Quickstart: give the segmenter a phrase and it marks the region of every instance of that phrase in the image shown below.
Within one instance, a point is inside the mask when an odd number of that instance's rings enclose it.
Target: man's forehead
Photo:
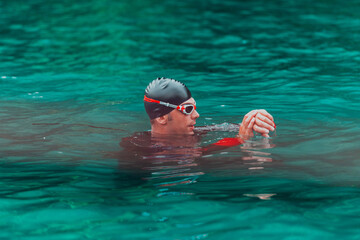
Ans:
[[[191,103],[192,104],[196,105],[196,100],[195,102],[194,98],[191,98],[181,104],[182,105]]]

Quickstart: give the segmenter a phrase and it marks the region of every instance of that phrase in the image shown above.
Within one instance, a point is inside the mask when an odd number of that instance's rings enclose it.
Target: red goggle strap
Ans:
[[[152,102],[156,103],[169,107],[177,109],[179,109],[179,106],[164,102],[157,100],[156,100],[149,98],[145,95],[144,96],[144,101],[148,102]]]
[[[144,101],[149,102],[159,103],[160,105],[160,101],[149,98],[145,95],[144,96]]]

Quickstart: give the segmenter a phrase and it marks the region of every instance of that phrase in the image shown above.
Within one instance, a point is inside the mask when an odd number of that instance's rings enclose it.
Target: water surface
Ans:
[[[1,238],[8,239],[306,239],[359,239],[359,159],[360,85],[359,81],[360,51],[360,6],[358,1],[240,1],[125,1],[50,1],[35,0],[30,3],[22,1],[0,1],[0,32],[0,144],[0,169]],[[145,87],[153,79],[161,76],[175,78],[187,84],[196,100],[201,118],[197,121],[200,126],[219,124],[226,130],[227,123],[240,123],[244,114],[253,109],[266,108],[275,118],[278,127],[271,139],[257,137],[243,145],[216,152],[205,156],[194,156],[192,147],[163,155],[159,159],[135,164],[132,158],[122,157],[121,139],[150,128],[143,106],[142,98]],[[234,131],[220,131],[207,134],[196,146],[205,146],[225,137],[236,136]]]

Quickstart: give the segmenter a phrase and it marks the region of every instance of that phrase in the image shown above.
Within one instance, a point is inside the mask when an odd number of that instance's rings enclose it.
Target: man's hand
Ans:
[[[273,117],[265,110],[261,109],[262,110],[255,110],[251,111],[244,116],[242,123],[239,130],[239,136],[245,137],[248,138],[254,136],[253,131],[259,133],[264,137],[269,137],[269,133],[270,131],[274,131],[276,127]]]

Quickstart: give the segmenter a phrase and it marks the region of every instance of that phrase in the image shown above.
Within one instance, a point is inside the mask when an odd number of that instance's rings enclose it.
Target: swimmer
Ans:
[[[261,134],[266,139],[275,128],[272,116],[266,110],[254,110],[245,115],[240,126],[234,123],[231,128],[239,134],[235,137],[228,137],[204,146],[201,141],[203,135],[209,131],[219,129],[215,126],[205,127],[195,127],[196,121],[200,116],[197,110],[196,100],[192,97],[190,90],[182,83],[173,79],[165,78],[159,78],[152,81],[147,87],[145,91],[144,102],[145,109],[150,119],[151,127],[151,131],[141,132],[135,133],[131,136],[123,138],[120,143],[122,150],[111,154],[119,160],[119,169],[133,170],[135,178],[151,181],[155,186],[167,188],[173,184],[187,184],[195,182],[198,177],[211,169],[211,162],[203,161],[203,156],[209,156],[222,150],[241,145],[241,148],[247,149],[245,140],[254,136],[254,132]],[[243,158],[249,158],[246,151]]]
[[[190,90],[182,83],[176,80],[167,78],[157,78],[150,83],[145,90],[144,103],[145,109],[150,119],[151,127],[151,136],[193,135],[196,130],[195,126],[197,118],[200,116],[197,110],[196,101],[192,96]],[[269,133],[275,130],[276,126],[273,118],[267,111],[262,109],[263,110],[253,110],[245,115],[239,128],[238,135],[237,137],[244,139],[248,139],[254,136],[254,132],[261,134],[264,137],[269,137]]]

